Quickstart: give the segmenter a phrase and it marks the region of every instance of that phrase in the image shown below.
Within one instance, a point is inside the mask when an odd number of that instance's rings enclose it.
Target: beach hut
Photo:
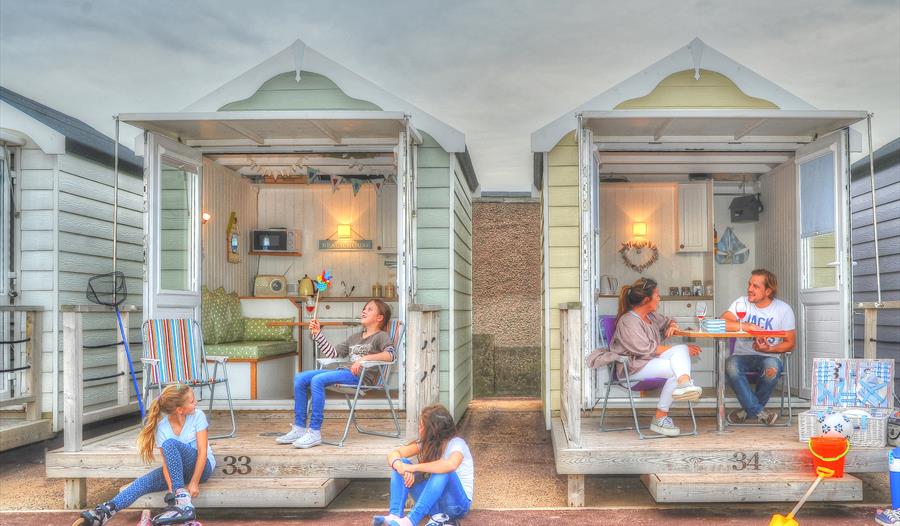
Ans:
[[[697,303],[705,303],[711,315],[719,315],[744,289],[750,269],[766,267],[780,278],[780,297],[794,308],[798,324],[798,343],[791,369],[795,408],[810,396],[812,361],[820,357],[852,357],[852,327],[850,233],[850,151],[861,151],[861,135],[848,127],[869,117],[866,111],[822,111],[697,39],[532,133],[536,181],[543,200],[543,392],[548,430],[552,428],[558,472],[569,475],[570,503],[583,504],[583,475],[593,473],[641,473],[657,498],[671,489],[679,500],[711,490],[709,499],[729,500],[728,492],[715,489],[710,473],[745,470],[743,459],[754,459],[755,469],[770,476],[800,471],[806,450],[789,427],[752,436],[754,451],[744,451],[724,434],[701,434],[701,439],[640,443],[633,432],[625,436],[597,433],[598,422],[581,420],[581,412],[596,405],[606,374],[584,368],[584,354],[601,345],[599,316],[615,314],[617,288],[642,276],[654,277],[661,285],[661,311],[694,328]],[[705,351],[694,363],[695,378],[708,392],[701,406],[737,404],[719,391],[722,366],[711,346],[698,341]],[[716,263],[716,240],[727,233],[737,237],[750,254]],[[857,471],[883,470],[883,451],[859,449]],[[611,406],[628,407],[625,391],[613,391]],[[771,476],[777,494],[789,499],[784,480]],[[638,406],[654,407],[654,391],[639,400]],[[746,201],[755,197],[764,209],[747,212]],[[738,489],[733,499],[755,498]]]
[[[471,275],[471,201],[478,184],[462,133],[298,41],[177,113],[121,113],[116,120],[144,130],[134,144],[144,158],[146,255],[142,318],[189,317],[202,321],[207,355],[228,356],[227,368],[238,417],[238,437],[214,445],[222,459],[224,492],[243,495],[234,473],[279,479],[253,496],[255,506],[323,506],[351,479],[388,476],[383,455],[416,431],[416,414],[424,403],[441,401],[459,420],[472,396]],[[393,405],[406,410],[406,433],[398,439],[352,435],[346,446],[275,452],[271,435],[289,424],[285,414],[260,419],[261,410],[293,409],[292,379],[295,372],[316,368],[314,348],[304,325],[316,307],[309,303],[305,276],[314,277],[326,269],[334,274],[333,286],[318,300],[318,315],[330,340],[339,341],[352,330],[367,297],[382,297],[408,330],[391,383]],[[48,453],[48,476],[68,479],[67,506],[83,503],[85,477],[109,476],[142,469],[133,449],[118,449],[129,434]],[[358,403],[364,409],[389,409],[389,400],[375,396]],[[226,334],[238,325],[255,330],[237,337]],[[347,409],[344,400],[336,397],[325,406]],[[96,462],[109,467],[100,471],[78,467]],[[285,494],[306,495],[285,503]]]
[[[61,308],[88,303],[85,293],[89,276],[113,270],[114,141],[81,121],[0,86],[0,253],[0,300],[1,340],[0,406],[4,410],[0,427],[0,451],[44,439],[61,429]],[[88,423],[135,410],[137,405],[119,404],[123,377],[117,374],[115,317],[105,312],[85,315],[84,419]],[[122,146],[119,152],[118,269],[126,273],[133,301],[141,303],[142,256],[142,160]],[[135,360],[141,355],[137,346]]]

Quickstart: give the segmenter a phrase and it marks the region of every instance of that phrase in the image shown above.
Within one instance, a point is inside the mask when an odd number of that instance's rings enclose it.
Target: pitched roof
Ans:
[[[697,37],[685,46],[561,116],[533,133],[531,139],[533,152],[546,152],[552,149],[566,133],[571,132],[576,126],[575,114],[587,111],[603,111],[612,110],[623,101],[647,95],[662,81],[671,75],[686,70],[693,70],[699,76],[701,68],[723,74],[748,96],[770,101],[783,110],[810,110],[816,108],[803,100],[703,42]]]
[[[66,152],[76,154],[106,165],[112,166],[114,159],[114,140],[80,120],[0,86],[0,101],[4,102],[64,136]],[[143,159],[135,155],[133,151],[119,144],[119,164],[120,170],[138,175],[143,173]]]

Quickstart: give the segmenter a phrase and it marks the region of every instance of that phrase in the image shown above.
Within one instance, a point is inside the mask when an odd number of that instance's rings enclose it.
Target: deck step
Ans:
[[[54,436],[49,419],[44,419],[29,421],[23,419],[0,417],[0,452],[48,439]]]
[[[264,508],[317,508],[326,507],[349,483],[349,479],[292,477],[264,478],[251,478],[241,477],[221,478],[215,477],[201,484],[201,494],[192,501],[197,508],[241,508],[245,507]],[[165,508],[164,492],[157,492],[140,497],[131,507],[136,508]]]
[[[657,503],[742,502],[792,502],[800,499],[817,477],[809,473],[701,473],[693,474],[672,473],[668,474],[642,474],[641,479]],[[842,478],[824,479],[811,496],[809,501],[862,501],[862,481],[846,473]]]

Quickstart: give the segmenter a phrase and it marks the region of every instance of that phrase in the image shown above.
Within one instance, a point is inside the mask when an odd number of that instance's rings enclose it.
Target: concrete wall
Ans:
[[[541,203],[534,201],[513,201],[501,202],[482,199],[475,202],[473,208],[473,247],[474,253],[473,288],[475,397],[504,396],[540,396],[541,368],[541,260],[538,256],[541,252]]]

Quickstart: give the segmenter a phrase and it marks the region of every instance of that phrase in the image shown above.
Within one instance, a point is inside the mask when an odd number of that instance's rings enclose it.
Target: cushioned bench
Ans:
[[[280,302],[276,299],[241,298],[220,288],[214,291],[203,289],[202,302],[202,328],[206,355],[211,356],[224,356],[229,358],[227,367],[234,399],[282,399],[291,397],[293,371],[297,370],[296,362],[298,346],[293,338],[293,327],[268,327],[268,321],[296,321],[299,317],[299,312],[294,305],[287,300]],[[254,308],[255,303],[265,303],[265,308]],[[272,314],[291,317],[258,317]],[[257,377],[262,377],[264,381],[258,384]]]

